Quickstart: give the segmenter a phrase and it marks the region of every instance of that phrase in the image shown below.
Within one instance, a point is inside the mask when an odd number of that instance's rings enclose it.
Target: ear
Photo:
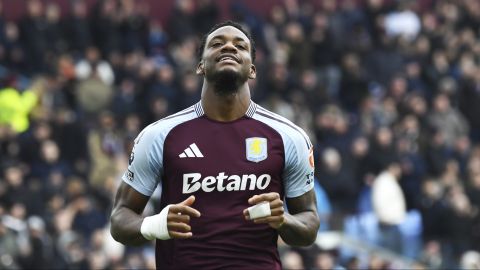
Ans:
[[[256,69],[255,65],[252,64],[250,67],[250,69],[248,78],[251,79],[255,79],[256,77]]]
[[[196,74],[199,75],[203,75],[205,74],[204,69],[204,65],[203,60],[199,62],[196,69]]]

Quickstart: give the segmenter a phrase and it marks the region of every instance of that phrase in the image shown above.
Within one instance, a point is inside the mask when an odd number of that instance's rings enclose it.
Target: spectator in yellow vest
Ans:
[[[21,92],[13,88],[5,88],[0,90],[0,125],[5,124],[9,125],[14,131],[19,133],[23,132],[27,130],[29,126],[29,120],[28,115],[33,109],[37,103],[38,97],[36,93],[32,90],[26,90]]]

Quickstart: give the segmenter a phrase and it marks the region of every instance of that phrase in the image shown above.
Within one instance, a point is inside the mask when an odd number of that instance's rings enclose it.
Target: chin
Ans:
[[[212,75],[211,80],[215,85],[216,92],[220,95],[225,95],[232,94],[237,92],[239,88],[246,80],[242,78],[241,73],[234,69],[230,68],[223,68],[218,70]]]

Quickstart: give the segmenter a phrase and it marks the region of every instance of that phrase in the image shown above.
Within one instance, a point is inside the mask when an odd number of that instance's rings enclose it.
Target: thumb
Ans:
[[[178,204],[181,205],[190,206],[194,203],[195,199],[195,196],[192,195],[185,200]]]

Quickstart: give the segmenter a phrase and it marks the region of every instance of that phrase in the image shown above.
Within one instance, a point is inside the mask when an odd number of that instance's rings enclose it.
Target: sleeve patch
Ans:
[[[133,182],[134,178],[134,173],[129,169],[128,168],[125,174],[125,175],[128,180]]]
[[[311,147],[309,153],[309,163],[311,167],[311,168],[315,168],[314,162],[313,147]]]

